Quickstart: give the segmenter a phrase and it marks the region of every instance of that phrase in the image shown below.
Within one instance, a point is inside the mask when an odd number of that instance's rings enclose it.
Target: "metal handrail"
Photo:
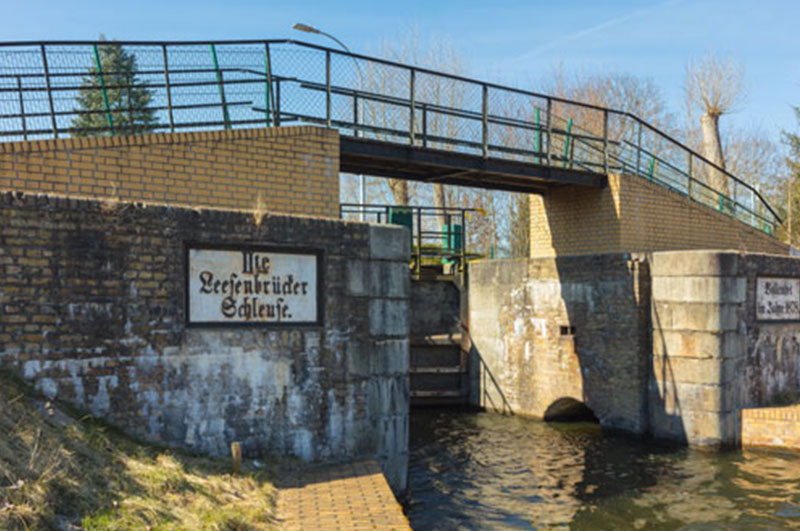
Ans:
[[[405,215],[405,223],[399,223],[409,228],[411,240],[411,262],[408,267],[417,278],[421,276],[424,258],[445,261],[454,265],[457,272],[463,274],[468,259],[482,257],[477,253],[468,251],[468,224],[471,213],[486,215],[481,209],[454,207],[413,206],[377,204],[341,203],[340,208],[340,218],[345,220],[356,217],[379,223],[398,223],[391,218],[394,211]],[[432,218],[427,224],[438,228],[425,228],[426,222]],[[455,230],[454,223],[459,225],[459,229]]]
[[[707,205],[711,196],[718,196],[720,206],[729,205],[727,214],[770,233],[782,220],[758,190],[633,114],[626,112],[392,61],[287,39],[267,40],[173,41],[29,41],[0,43],[0,140],[57,137],[61,134],[90,133],[138,133],[152,131],[281,124],[290,120],[334,126],[346,132],[365,132],[390,142],[393,137],[420,147],[445,146],[490,157],[511,158],[544,165],[572,167],[603,174],[618,168],[661,184]],[[159,114],[161,122],[143,129],[139,126],[111,125],[78,130],[64,121],[77,114],[74,99],[92,62],[74,47],[110,45],[137,47],[132,53],[146,61],[137,74],[143,81],[137,85],[157,94],[150,109]],[[221,55],[225,46],[245,47],[248,54],[263,49],[266,65],[221,56],[214,68],[196,64],[200,46],[215,48]],[[365,90],[363,80],[347,85],[341,78],[358,63],[392,69],[391,75],[382,80],[392,89]],[[426,96],[424,82],[450,81],[463,93],[473,92],[480,102],[444,105]],[[598,133],[572,126],[553,127],[556,122],[568,122],[554,109],[558,105],[595,114]],[[359,100],[399,112],[392,124],[380,123],[366,112],[358,113]],[[305,53],[315,64],[302,72],[300,62],[275,65],[275,52]],[[698,177],[698,166],[725,178],[727,185],[718,191]],[[455,122],[456,132],[431,131],[428,122],[437,117]],[[312,110],[297,90],[322,91],[323,97]],[[526,148],[525,140],[497,139],[503,135],[535,135],[535,149]],[[504,117],[491,98],[501,96],[513,104]],[[90,90],[120,90],[134,87],[114,82]],[[531,116],[518,115],[520,108],[513,103],[515,97],[527,98],[522,105]],[[352,101],[352,118],[342,114],[343,99]],[[125,113],[126,109],[96,109],[91,114]],[[543,123],[532,124],[533,110],[545,116]],[[204,111],[215,108],[222,112],[212,120]],[[346,65],[333,66],[333,58],[347,57]],[[264,85],[265,101],[252,88]],[[739,201],[738,191],[750,196],[750,203]],[[198,96],[184,92],[194,87],[202,91]],[[118,73],[105,71],[101,74],[109,79]],[[148,53],[163,60],[147,61]],[[675,186],[676,175],[686,182]],[[619,137],[610,130],[619,125]],[[218,102],[212,99],[218,89]],[[64,58],[72,62],[63,67]]]

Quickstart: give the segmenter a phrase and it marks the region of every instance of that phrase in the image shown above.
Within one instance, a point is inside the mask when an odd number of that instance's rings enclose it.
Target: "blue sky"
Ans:
[[[652,78],[661,88],[671,109],[680,113],[683,96],[682,83],[686,60],[711,52],[731,55],[744,62],[748,95],[739,111],[722,122],[763,129],[776,140],[781,129],[797,129],[790,106],[800,104],[800,0],[669,0],[650,2],[620,0],[436,1],[431,0],[314,2],[297,0],[284,2],[271,1],[141,0],[135,2],[71,0],[53,1],[2,0],[3,21],[0,25],[0,40],[95,39],[99,33],[122,40],[183,40],[269,38],[290,38],[328,44],[324,38],[291,31],[293,23],[303,21],[336,35],[354,51],[370,54],[385,40],[403,36],[413,27],[422,35],[451,41],[468,61],[472,76],[524,86],[539,80],[561,62],[566,70],[611,71]]]

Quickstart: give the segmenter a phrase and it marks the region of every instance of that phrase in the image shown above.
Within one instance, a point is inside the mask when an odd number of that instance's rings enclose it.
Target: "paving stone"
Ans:
[[[279,485],[277,512],[281,529],[289,531],[297,530],[362,529],[411,530],[410,526],[376,461],[362,461],[345,464],[307,467],[286,479],[286,485]]]

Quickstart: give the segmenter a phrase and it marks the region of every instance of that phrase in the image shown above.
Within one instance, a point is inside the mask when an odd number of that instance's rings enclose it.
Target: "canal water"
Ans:
[[[413,529],[539,529],[622,530],[630,529],[745,530],[800,529],[800,454],[765,451],[731,451],[723,454],[667,447],[604,432],[595,424],[550,424],[517,417],[488,413],[465,413],[431,410],[412,413],[409,480],[412,491],[407,513]]]

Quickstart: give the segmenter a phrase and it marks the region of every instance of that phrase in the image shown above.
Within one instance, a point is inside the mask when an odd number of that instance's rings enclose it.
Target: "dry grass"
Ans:
[[[229,461],[191,456],[136,442],[93,420],[79,419],[47,403],[22,385],[0,373],[0,529],[215,529],[224,530],[269,529],[275,527],[274,506],[276,491],[266,471],[246,470],[239,476],[231,476]]]

